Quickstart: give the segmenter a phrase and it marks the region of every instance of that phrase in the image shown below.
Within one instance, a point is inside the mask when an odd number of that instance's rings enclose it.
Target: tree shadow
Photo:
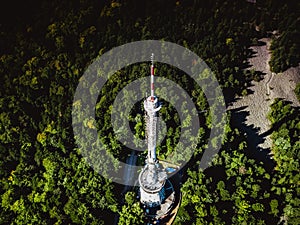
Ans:
[[[259,40],[258,39],[256,46],[262,46],[266,45],[266,42]]]
[[[254,91],[249,88],[254,86],[255,85],[251,82],[253,81],[258,82],[264,79],[264,75],[265,77],[267,74],[261,71],[250,69],[251,64],[250,66],[244,68],[243,70],[245,71],[244,74],[245,83],[244,90],[246,90],[246,93],[243,93],[243,91],[237,95],[237,91],[231,88],[223,88],[224,99],[227,107],[228,106],[231,105],[247,95],[254,94]]]
[[[272,171],[275,166],[275,161],[271,158],[272,156],[270,155],[271,151],[269,148],[263,148],[258,146],[263,143],[264,143],[265,139],[266,136],[262,134],[259,134],[260,129],[256,127],[253,126],[255,125],[247,125],[246,123],[246,119],[248,115],[249,117],[249,111],[246,110],[248,106],[245,106],[230,110],[231,114],[231,124],[233,128],[237,128],[242,132],[243,132],[246,137],[247,142],[248,146],[246,150],[245,149],[245,154],[250,158],[254,159],[257,163],[262,162],[268,171]]]

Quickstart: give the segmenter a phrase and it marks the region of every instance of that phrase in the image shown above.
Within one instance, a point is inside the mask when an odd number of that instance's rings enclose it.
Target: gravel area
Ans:
[[[291,101],[294,106],[300,106],[299,102],[294,94],[294,90],[297,83],[300,82],[300,66],[295,68],[291,68],[284,72],[279,74],[271,73],[268,63],[270,59],[270,53],[269,49],[270,43],[270,39],[266,38],[259,40],[267,44],[260,46],[254,46],[250,48],[256,53],[253,57],[249,59],[249,62],[256,71],[260,71],[264,73],[262,81],[257,82],[253,81],[250,89],[252,93],[244,97],[237,98],[227,109],[230,110],[242,109],[242,112],[246,113],[246,120],[243,122],[252,129],[257,130],[259,136],[270,129],[270,123],[267,117],[267,115],[270,109],[270,105],[275,98],[282,98],[288,101]],[[263,142],[258,145],[262,148],[269,149],[272,143],[270,136],[266,136]]]

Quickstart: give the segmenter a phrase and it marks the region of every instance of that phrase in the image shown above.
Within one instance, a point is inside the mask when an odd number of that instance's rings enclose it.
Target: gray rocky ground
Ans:
[[[235,110],[245,114],[245,118],[239,118],[240,122],[245,124],[245,128],[244,131],[250,136],[249,139],[253,138],[253,143],[257,143],[260,148],[268,149],[271,147],[272,143],[269,135],[264,137],[261,141],[256,141],[257,137],[262,135],[270,129],[270,122],[267,118],[267,115],[270,109],[270,105],[274,100],[276,98],[282,98],[291,102],[295,106],[300,106],[299,102],[296,97],[294,90],[297,83],[300,82],[300,66],[293,68],[291,68],[284,72],[279,74],[272,73],[269,67],[270,53],[269,49],[270,45],[270,39],[266,38],[259,40],[267,44],[260,46],[254,46],[250,48],[255,52],[254,57],[250,58],[249,62],[254,70],[264,73],[262,81],[257,82],[253,80],[252,85],[249,89],[251,93],[248,95],[243,97],[239,97],[226,109],[231,110]],[[257,132],[255,137],[253,131]]]

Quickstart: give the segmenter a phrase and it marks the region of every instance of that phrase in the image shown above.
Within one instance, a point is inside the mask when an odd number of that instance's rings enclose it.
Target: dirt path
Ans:
[[[253,81],[251,87],[249,88],[253,93],[241,98],[237,99],[232,105],[227,108],[229,110],[240,110],[246,114],[245,125],[251,127],[251,129],[256,130],[259,136],[270,129],[270,123],[267,117],[267,115],[270,109],[270,105],[275,98],[282,98],[286,100],[291,101],[294,106],[298,106],[300,105],[294,93],[295,86],[300,80],[300,66],[295,68],[291,68],[285,72],[280,74],[275,74],[271,72],[269,66],[270,54],[269,49],[270,43],[270,39],[266,38],[259,40],[266,43],[264,46],[254,46],[250,48],[256,53],[254,57],[249,59],[249,62],[256,71],[260,71],[265,74],[262,80],[258,82]],[[265,149],[269,149],[272,143],[270,136],[266,136],[262,143],[257,142],[259,147]],[[251,134],[255,138],[254,134],[245,130],[251,141]]]

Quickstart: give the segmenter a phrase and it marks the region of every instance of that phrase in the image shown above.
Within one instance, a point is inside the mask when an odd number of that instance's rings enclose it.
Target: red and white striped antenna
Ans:
[[[155,99],[154,94],[154,55],[152,52],[151,57],[151,101],[154,101],[154,97]]]

